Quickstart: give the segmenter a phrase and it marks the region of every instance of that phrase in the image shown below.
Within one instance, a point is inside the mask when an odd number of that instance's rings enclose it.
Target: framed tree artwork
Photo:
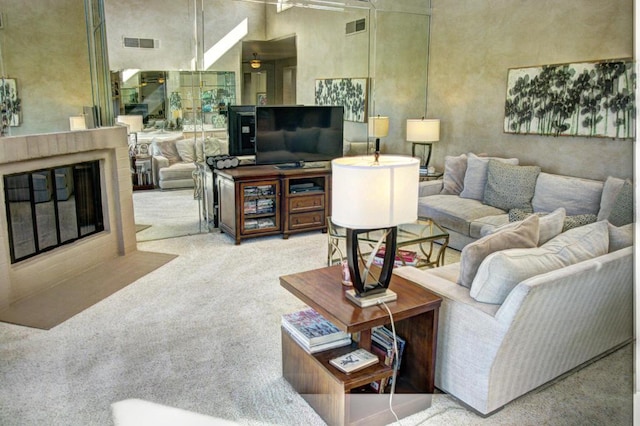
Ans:
[[[368,88],[368,78],[335,78],[333,79],[316,79],[315,86],[315,105],[344,106],[344,120],[356,122],[367,122]]]
[[[549,65],[538,67],[509,69],[507,80],[507,95],[505,105],[504,131],[508,133],[526,134],[584,136],[622,138],[635,138],[635,123],[636,117],[635,95],[636,75],[633,62],[622,60],[611,61]]]
[[[1,131],[2,135],[6,134],[9,126],[20,126],[20,117],[19,113],[21,108],[20,98],[18,96],[16,79],[0,78],[0,111],[2,123]]]

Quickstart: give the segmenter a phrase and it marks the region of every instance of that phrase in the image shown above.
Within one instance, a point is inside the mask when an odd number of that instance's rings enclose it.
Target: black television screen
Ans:
[[[228,128],[229,154],[233,156],[255,155],[255,105],[230,105],[228,108]]]
[[[256,106],[256,135],[255,140],[256,164],[275,164],[326,161],[343,156],[343,106]]]

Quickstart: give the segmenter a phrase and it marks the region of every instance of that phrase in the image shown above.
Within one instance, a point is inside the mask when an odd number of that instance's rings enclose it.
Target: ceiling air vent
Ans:
[[[351,35],[366,31],[366,22],[365,17],[361,19],[349,22],[346,25],[346,35]]]
[[[160,47],[160,42],[161,41],[147,38],[143,38],[123,37],[123,43],[124,47],[129,48],[140,48],[151,49]]]

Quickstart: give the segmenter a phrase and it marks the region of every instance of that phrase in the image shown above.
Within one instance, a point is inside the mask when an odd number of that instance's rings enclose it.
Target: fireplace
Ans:
[[[53,286],[97,264],[116,257],[125,255],[136,250],[131,180],[126,128],[114,127],[62,133],[0,138],[0,203],[5,206],[6,215],[0,215],[0,308],[36,292]]]

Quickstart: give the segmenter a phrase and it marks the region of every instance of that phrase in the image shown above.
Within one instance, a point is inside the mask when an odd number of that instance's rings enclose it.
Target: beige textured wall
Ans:
[[[2,0],[0,7],[3,17],[3,28],[0,32],[0,45],[2,52],[0,58],[1,74],[17,80],[18,94],[22,101],[21,126],[11,128],[11,135],[20,135],[69,130],[69,116],[82,114],[82,106],[92,105],[92,99],[83,0],[43,0],[33,1],[13,0]]]
[[[428,106],[429,116],[442,119],[441,140],[435,147],[434,162],[441,168],[445,156],[469,152],[518,157],[522,164],[539,164],[544,171],[600,179],[610,175],[626,178],[633,174],[633,141],[604,138],[560,137],[504,134],[503,127],[507,72],[509,68],[632,57],[633,51],[633,0],[542,0],[532,1],[510,0],[433,0]]]

